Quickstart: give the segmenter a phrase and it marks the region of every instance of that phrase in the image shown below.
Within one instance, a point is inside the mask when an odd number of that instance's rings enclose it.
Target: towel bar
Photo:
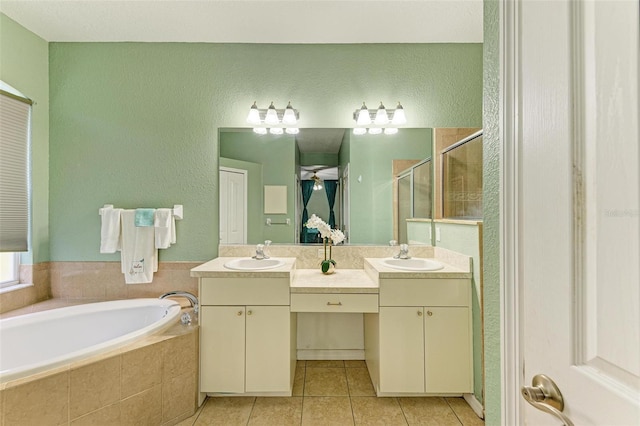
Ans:
[[[175,204],[172,209],[172,213],[175,219],[178,220],[182,220],[184,215],[183,212],[183,205]],[[101,208],[99,210],[99,215],[103,215],[102,214],[105,209],[113,209],[114,205],[110,204],[106,204]]]

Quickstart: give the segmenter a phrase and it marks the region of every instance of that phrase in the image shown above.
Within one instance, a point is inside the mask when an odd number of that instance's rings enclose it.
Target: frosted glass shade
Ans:
[[[270,125],[275,125],[279,123],[277,112],[273,103],[272,101],[267,111],[265,119],[265,124]]]
[[[375,135],[383,133],[382,132],[382,128],[370,128],[369,130],[369,134]]]
[[[251,107],[246,121],[250,124],[251,124],[255,125],[260,124],[260,119],[259,110],[255,102],[254,103]]]
[[[282,135],[283,133],[283,129],[278,127],[273,127],[275,128],[270,128],[269,131],[272,134],[278,135]]]
[[[297,128],[286,128],[285,131],[286,133],[291,135],[295,135],[299,133],[299,129]]]
[[[385,128],[384,130],[384,134],[387,135],[393,135],[398,133],[398,129],[396,128]]]
[[[282,122],[286,125],[291,125],[296,124],[297,121],[294,109],[293,108],[289,102],[286,108],[284,113]]]
[[[406,124],[406,118],[403,107],[399,102],[397,106],[393,116],[392,123],[395,125],[402,125]]]
[[[362,135],[366,134],[367,130],[366,128],[354,128],[353,130],[353,134],[356,135]]]
[[[375,124],[379,125],[383,125],[388,123],[389,122],[389,118],[386,110],[383,104],[381,103],[376,113],[375,122]]]
[[[253,132],[260,135],[263,135],[267,134],[267,129],[263,127],[255,127],[257,128],[253,128]]]
[[[356,121],[358,125],[363,126],[367,126],[365,125],[371,124],[371,118],[369,114],[369,111],[365,104],[364,102],[361,108],[358,112]]]

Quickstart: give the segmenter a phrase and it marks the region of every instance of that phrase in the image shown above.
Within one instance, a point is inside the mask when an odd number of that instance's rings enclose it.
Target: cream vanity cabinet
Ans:
[[[471,312],[471,279],[414,278],[410,279],[379,279],[379,292],[380,306],[378,315],[365,314],[365,352],[372,380],[379,395],[408,394],[456,394],[469,393],[473,391]]]
[[[201,334],[200,347],[201,361],[200,392],[291,395],[296,363],[296,317],[290,311],[289,278],[263,278],[221,277],[221,278],[200,278],[200,295],[201,307],[200,320]]]

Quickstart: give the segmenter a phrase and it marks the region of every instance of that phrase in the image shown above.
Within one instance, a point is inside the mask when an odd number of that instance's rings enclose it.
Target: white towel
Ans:
[[[153,274],[157,269],[157,251],[154,244],[154,227],[136,227],[134,222],[135,214],[135,210],[123,210],[121,214],[122,241],[121,256],[121,270],[125,276],[125,283],[130,284],[151,283],[153,278]]]
[[[114,253],[120,249],[121,243],[120,237],[121,235],[121,215],[122,209],[104,208],[101,211],[101,236],[100,253]]]
[[[158,249],[166,249],[176,242],[175,231],[175,218],[173,215],[173,210],[169,208],[161,208],[156,210],[154,222],[155,238],[155,247]]]

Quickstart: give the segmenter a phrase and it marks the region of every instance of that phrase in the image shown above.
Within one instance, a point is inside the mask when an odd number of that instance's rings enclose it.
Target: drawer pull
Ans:
[[[327,302],[327,306],[342,306],[342,303],[340,302],[335,303],[331,302]]]
[[[423,312],[421,311],[417,311],[417,314],[419,317],[423,315]]]
[[[243,312],[244,311],[238,311],[237,314],[237,316],[242,316]]]
[[[252,315],[252,311],[250,310],[248,310],[247,313],[247,315]]]
[[[427,311],[427,315],[429,316],[433,316],[433,312],[431,311]]]

